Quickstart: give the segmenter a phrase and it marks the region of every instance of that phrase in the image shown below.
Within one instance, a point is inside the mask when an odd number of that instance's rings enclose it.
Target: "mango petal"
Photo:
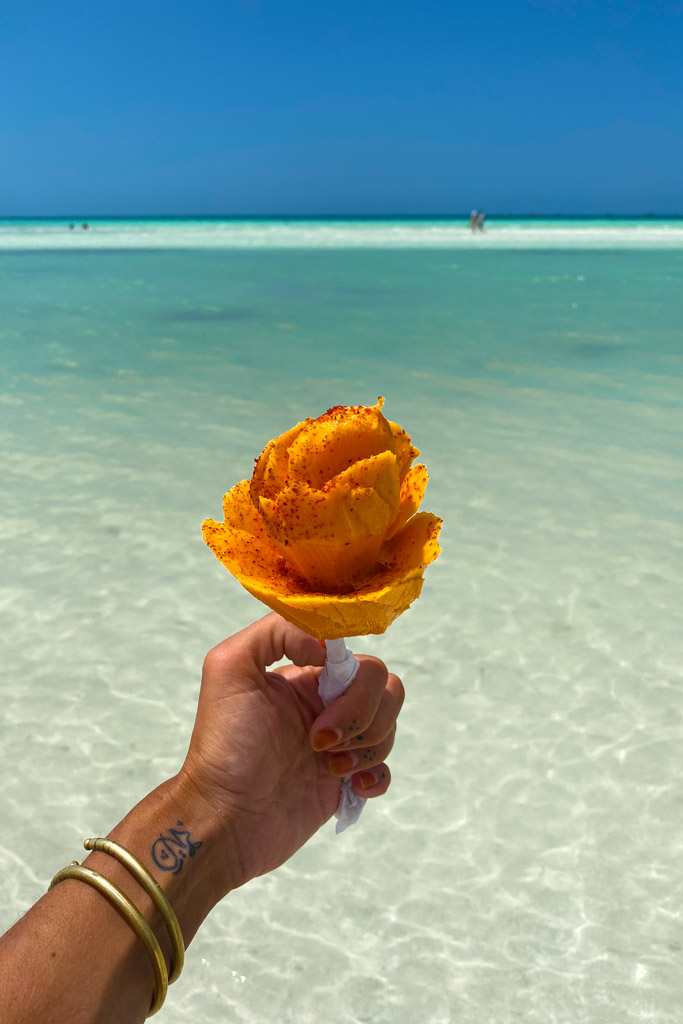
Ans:
[[[406,431],[397,424],[390,422],[388,423],[393,435],[396,448],[395,448],[398,460],[399,474],[400,481],[403,482],[414,459],[420,454],[419,449],[413,446],[410,438]]]
[[[250,497],[250,481],[242,481],[234,486],[231,490],[224,495],[223,504],[223,510],[225,525],[236,529],[243,530],[259,538],[268,539],[266,530]]]
[[[284,593],[299,594],[301,587],[300,581],[289,581],[287,567],[276,551],[271,551],[269,557],[255,547],[252,537],[245,531],[234,531],[213,520],[205,520],[202,525],[202,534],[205,542],[217,558],[234,577],[248,589],[250,580],[259,586],[276,587]]]
[[[267,534],[249,496],[249,481],[243,481],[235,486],[224,498],[225,523],[219,523],[212,519],[205,520],[202,525],[203,539],[215,555],[240,582],[242,576],[270,582],[279,588],[283,588],[288,592],[298,592],[301,583],[290,583],[288,570],[279,552]]]
[[[423,581],[421,569],[413,569],[402,573],[384,573],[374,577],[362,591],[346,595],[334,595],[319,593],[293,594],[258,581],[237,576],[238,580],[252,595],[285,618],[320,640],[383,633],[394,620],[419,596]]]
[[[385,451],[395,453],[396,447],[391,427],[381,412],[382,398],[374,407],[334,407],[318,418],[306,422],[305,427],[289,447],[289,459],[290,477],[308,483],[310,487],[322,488],[324,484],[356,462]]]
[[[353,490],[372,488],[376,492],[379,498],[386,503],[391,514],[395,514],[395,510],[400,507],[400,497],[397,456],[388,450],[379,454],[358,461],[327,483],[324,488],[325,493],[329,493],[340,486],[347,485]]]
[[[389,571],[401,572],[416,568],[422,570],[437,558],[441,551],[438,542],[438,538],[442,522],[440,518],[430,513],[423,512],[415,514],[395,537],[383,545],[380,556],[381,562]]]
[[[401,487],[399,512],[386,534],[386,540],[390,539],[396,535],[417,511],[423,499],[429,477],[425,466],[420,464],[409,470]]]
[[[309,419],[298,424],[270,442],[265,448],[257,460],[251,482],[251,492],[252,500],[257,505],[259,496],[273,497],[288,484],[289,474],[289,447],[312,420]]]

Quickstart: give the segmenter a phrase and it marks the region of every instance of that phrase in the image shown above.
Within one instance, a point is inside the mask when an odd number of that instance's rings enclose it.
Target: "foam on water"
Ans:
[[[272,252],[22,253],[0,255],[0,338],[6,382],[0,394],[2,514],[2,813],[0,927],[6,927],[43,892],[53,872],[78,855],[84,836],[105,831],[141,796],[179,766],[189,738],[203,653],[261,612],[204,547],[198,529],[203,516],[218,514],[223,490],[249,473],[259,447],[298,419],[338,402],[387,400],[386,412],[412,433],[432,474],[424,507],[444,515],[443,554],[429,571],[421,600],[382,637],[358,639],[354,648],[380,655],[405,679],[407,697],[391,762],[394,779],[388,797],[367,806],[360,824],[338,838],[330,825],[282,869],[232,894],[203,925],[164,1010],[164,1020],[317,1022],[517,1024],[671,1022],[680,1006],[681,880],[680,750],[683,655],[679,617],[683,579],[681,253],[484,253],[402,252]]]
[[[84,229],[83,224],[64,220],[0,220],[0,250],[64,249],[68,251],[87,249],[242,249],[437,248],[470,249],[513,248],[560,249],[575,248],[620,249],[683,248],[683,219],[649,219],[640,220],[488,219],[485,232],[473,234],[464,219],[355,220],[249,219],[110,219],[94,218]]]

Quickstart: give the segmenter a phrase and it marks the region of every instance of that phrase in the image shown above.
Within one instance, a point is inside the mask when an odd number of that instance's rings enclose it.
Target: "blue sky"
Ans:
[[[214,2],[4,0],[0,20],[0,215],[405,213],[457,212],[480,206],[491,212],[683,212],[683,2],[624,0],[424,0],[418,2],[395,0],[218,0]]]

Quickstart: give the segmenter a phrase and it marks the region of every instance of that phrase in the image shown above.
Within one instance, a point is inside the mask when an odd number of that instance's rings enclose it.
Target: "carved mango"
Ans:
[[[417,513],[429,477],[423,465],[410,466],[419,453],[403,430],[383,417],[381,397],[375,407],[334,407],[316,419],[307,419],[268,444],[257,461],[251,481],[242,481],[224,496],[224,523],[206,519],[202,528],[204,540],[221,562],[250,593],[318,639],[380,633],[420,595],[424,570],[441,552],[437,541],[442,520],[429,513]]]

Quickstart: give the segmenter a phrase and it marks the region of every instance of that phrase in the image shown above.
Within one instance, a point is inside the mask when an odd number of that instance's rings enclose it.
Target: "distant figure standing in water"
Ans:
[[[484,228],[484,224],[486,215],[483,211],[479,211],[477,215],[476,222],[476,227],[478,231],[483,232]]]
[[[479,215],[477,209],[472,209],[470,216],[470,228],[473,234],[477,231],[478,223],[478,217]]]

